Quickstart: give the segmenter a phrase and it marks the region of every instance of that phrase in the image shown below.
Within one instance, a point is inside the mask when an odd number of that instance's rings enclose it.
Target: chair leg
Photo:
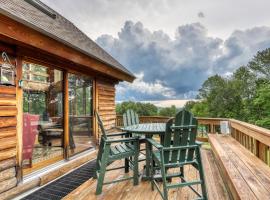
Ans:
[[[138,153],[136,153],[136,155],[134,157],[134,162],[133,175],[133,179],[134,185],[138,185],[139,183],[139,168],[138,164],[139,166],[138,162],[139,164],[138,159]]]
[[[205,183],[205,179],[203,169],[201,158],[201,155],[200,150],[201,149],[197,148],[196,147],[198,167],[200,178],[201,182],[202,181],[201,185],[202,195],[203,199],[207,200],[208,199],[207,196],[207,192]]]
[[[101,157],[101,164],[98,178],[97,182],[96,195],[98,195],[102,193],[103,184],[106,171],[106,170],[108,159],[109,152],[110,148],[111,147],[106,145],[103,153]]]
[[[162,180],[163,184],[163,192],[164,190],[163,194],[163,198],[164,200],[168,200],[168,194],[167,185],[166,172],[165,167],[163,163],[163,162],[162,160],[161,167]]]
[[[150,173],[151,171],[151,188],[153,192],[154,190],[154,181],[155,167],[155,163],[153,159],[151,157]]]
[[[102,138],[101,140],[100,143],[100,145],[97,157],[96,169],[97,171],[100,170],[100,166],[99,162],[101,159],[102,154],[103,152],[102,151],[104,143]]]
[[[182,177],[184,177],[184,166],[180,167],[180,172]]]
[[[129,159],[127,158],[125,158],[125,173],[128,173],[129,171]]]

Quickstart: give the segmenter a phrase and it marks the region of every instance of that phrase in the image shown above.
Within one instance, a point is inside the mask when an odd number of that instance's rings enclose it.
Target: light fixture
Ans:
[[[1,65],[0,63],[0,84],[3,85],[15,85],[16,68],[11,62],[6,52],[3,52],[2,55],[2,59],[3,61]]]

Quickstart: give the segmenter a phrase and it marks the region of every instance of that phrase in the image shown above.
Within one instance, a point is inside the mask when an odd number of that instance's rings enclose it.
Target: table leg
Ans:
[[[143,175],[142,180],[150,180],[151,176],[150,171],[150,163],[151,165],[150,161],[151,163],[150,155],[152,148],[151,144],[146,140],[146,164],[145,171],[145,175]],[[148,134],[146,134],[146,138],[152,138],[152,135]]]

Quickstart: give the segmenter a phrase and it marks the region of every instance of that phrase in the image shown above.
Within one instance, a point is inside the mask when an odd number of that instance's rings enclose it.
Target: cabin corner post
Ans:
[[[66,71],[63,72],[64,91],[64,109],[63,115],[64,113],[64,158],[67,159],[69,158],[69,97],[68,80],[68,72]]]
[[[17,156],[16,163],[17,161],[16,167],[17,165],[16,172],[17,181],[21,183],[23,175],[22,170],[22,158],[23,144],[22,140],[23,136],[23,90],[20,86],[19,88],[19,83],[22,78],[22,67],[23,63],[22,61],[22,57],[18,56],[17,59],[17,68],[16,85],[16,89],[17,117]]]

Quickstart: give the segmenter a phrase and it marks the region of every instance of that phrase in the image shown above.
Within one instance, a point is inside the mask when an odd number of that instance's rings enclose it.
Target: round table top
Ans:
[[[122,128],[120,128],[124,131],[131,132],[131,133],[146,134],[148,133],[153,134],[160,134],[165,133],[165,129],[166,125],[165,123],[148,123],[144,124],[138,124],[129,126]]]

